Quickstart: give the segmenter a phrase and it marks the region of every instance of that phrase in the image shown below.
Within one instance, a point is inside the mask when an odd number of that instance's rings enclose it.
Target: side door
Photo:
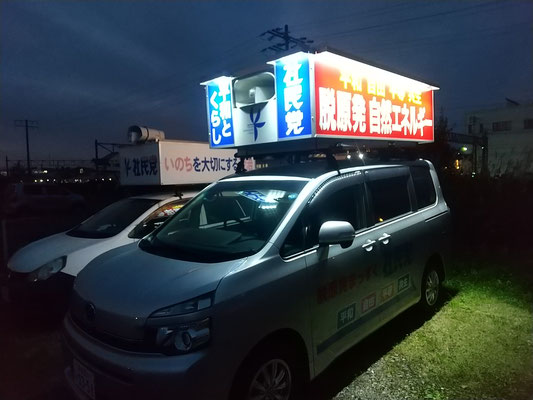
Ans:
[[[393,317],[418,300],[419,274],[416,257],[418,244],[417,240],[420,236],[417,225],[413,220],[416,207],[412,180],[407,166],[379,168],[365,171],[366,184],[370,208],[368,234],[377,244],[382,257],[382,262],[378,269],[382,280],[382,284],[378,291],[377,302],[375,314],[380,325]]]
[[[354,344],[363,333],[369,322],[368,318],[363,318],[363,310],[368,311],[375,307],[376,297],[375,293],[379,285],[378,267],[380,263],[380,256],[377,250],[377,243],[369,240],[367,235],[363,234],[367,224],[367,209],[363,174],[343,178],[334,178],[332,182],[323,186],[310,201],[305,212],[308,220],[307,247],[315,247],[316,251],[306,254],[306,260],[312,293],[310,299],[311,321],[315,367],[315,372],[319,373],[341,353]],[[356,237],[349,247],[344,248],[340,245],[318,246],[318,233],[321,225],[327,221],[349,221],[356,231]]]

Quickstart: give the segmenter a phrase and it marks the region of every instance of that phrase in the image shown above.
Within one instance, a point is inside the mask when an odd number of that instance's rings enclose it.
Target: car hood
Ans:
[[[116,336],[132,339],[143,339],[145,320],[156,310],[185,301],[215,290],[220,280],[232,270],[243,263],[245,259],[210,264],[185,261],[162,257],[141,250],[136,243],[112,250],[96,258],[81,271],[75,282],[71,311],[77,320],[91,325],[92,329]],[[96,310],[92,317],[86,312],[89,304]]]
[[[63,232],[38,240],[27,245],[17,251],[11,258],[8,263],[8,268],[15,272],[28,273],[55,259],[66,255],[68,263],[68,255],[73,253],[78,250],[99,244],[110,239],[96,239],[72,237]]]

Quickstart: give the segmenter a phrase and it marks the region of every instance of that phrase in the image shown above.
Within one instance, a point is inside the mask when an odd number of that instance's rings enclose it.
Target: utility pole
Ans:
[[[261,37],[268,35],[267,41],[271,41],[275,38],[278,38],[282,40],[282,42],[274,44],[265,48],[260,51],[264,52],[270,50],[276,53],[284,52],[289,50],[298,46],[302,51],[312,51],[310,44],[314,42],[313,40],[309,40],[305,37],[297,38],[290,36],[289,32],[290,33],[288,25],[284,25],[284,29],[280,28],[275,28],[262,33],[260,36]]]
[[[31,174],[30,153],[29,150],[29,131],[27,131],[31,128],[38,128],[38,121],[34,121],[25,119],[26,120],[15,120],[15,126],[18,127],[25,127],[26,141],[26,147],[27,169],[27,173],[29,177]]]

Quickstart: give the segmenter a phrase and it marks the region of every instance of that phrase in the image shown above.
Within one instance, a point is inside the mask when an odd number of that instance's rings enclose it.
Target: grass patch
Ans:
[[[533,320],[531,287],[507,273],[495,268],[476,269],[469,266],[456,265],[449,273],[445,286],[448,291],[455,294],[435,315],[420,328],[410,334],[350,385],[337,395],[337,399],[352,398],[409,399],[523,399],[530,398],[533,391]],[[372,395],[360,385],[373,387]]]

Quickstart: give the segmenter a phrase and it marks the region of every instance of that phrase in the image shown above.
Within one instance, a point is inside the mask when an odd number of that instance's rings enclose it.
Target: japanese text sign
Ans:
[[[121,164],[120,175],[122,185],[157,185],[210,183],[231,174],[235,173],[238,161],[234,156],[234,149],[210,149],[208,143],[166,140],[147,144],[121,146],[119,151]],[[248,169],[254,169],[254,163],[244,166]]]
[[[254,112],[256,104],[247,104],[248,109],[233,103],[233,78],[221,77],[205,83],[207,99],[210,143],[211,147],[239,147],[258,143],[281,142],[287,140],[311,138],[332,138],[399,141],[430,142],[434,140],[434,121],[433,91],[439,89],[429,84],[329,52],[310,54],[300,52],[269,62],[274,66],[275,80],[275,95],[260,105],[266,110],[259,115],[260,107]],[[256,93],[258,88],[251,88],[249,93]]]
[[[276,61],[275,67],[277,102],[278,128],[278,139],[309,136],[312,134],[311,119],[311,108],[310,93],[309,60],[303,53],[301,57],[290,56]]]
[[[433,91],[433,87],[396,74],[330,53],[325,52],[314,56],[316,124],[316,136],[337,136],[353,138],[396,140],[433,141]]]
[[[221,77],[206,83],[207,91],[207,102],[208,116],[210,131],[210,143],[211,147],[227,147],[234,144],[234,132],[232,112],[232,94],[231,85],[232,79],[228,77]]]

